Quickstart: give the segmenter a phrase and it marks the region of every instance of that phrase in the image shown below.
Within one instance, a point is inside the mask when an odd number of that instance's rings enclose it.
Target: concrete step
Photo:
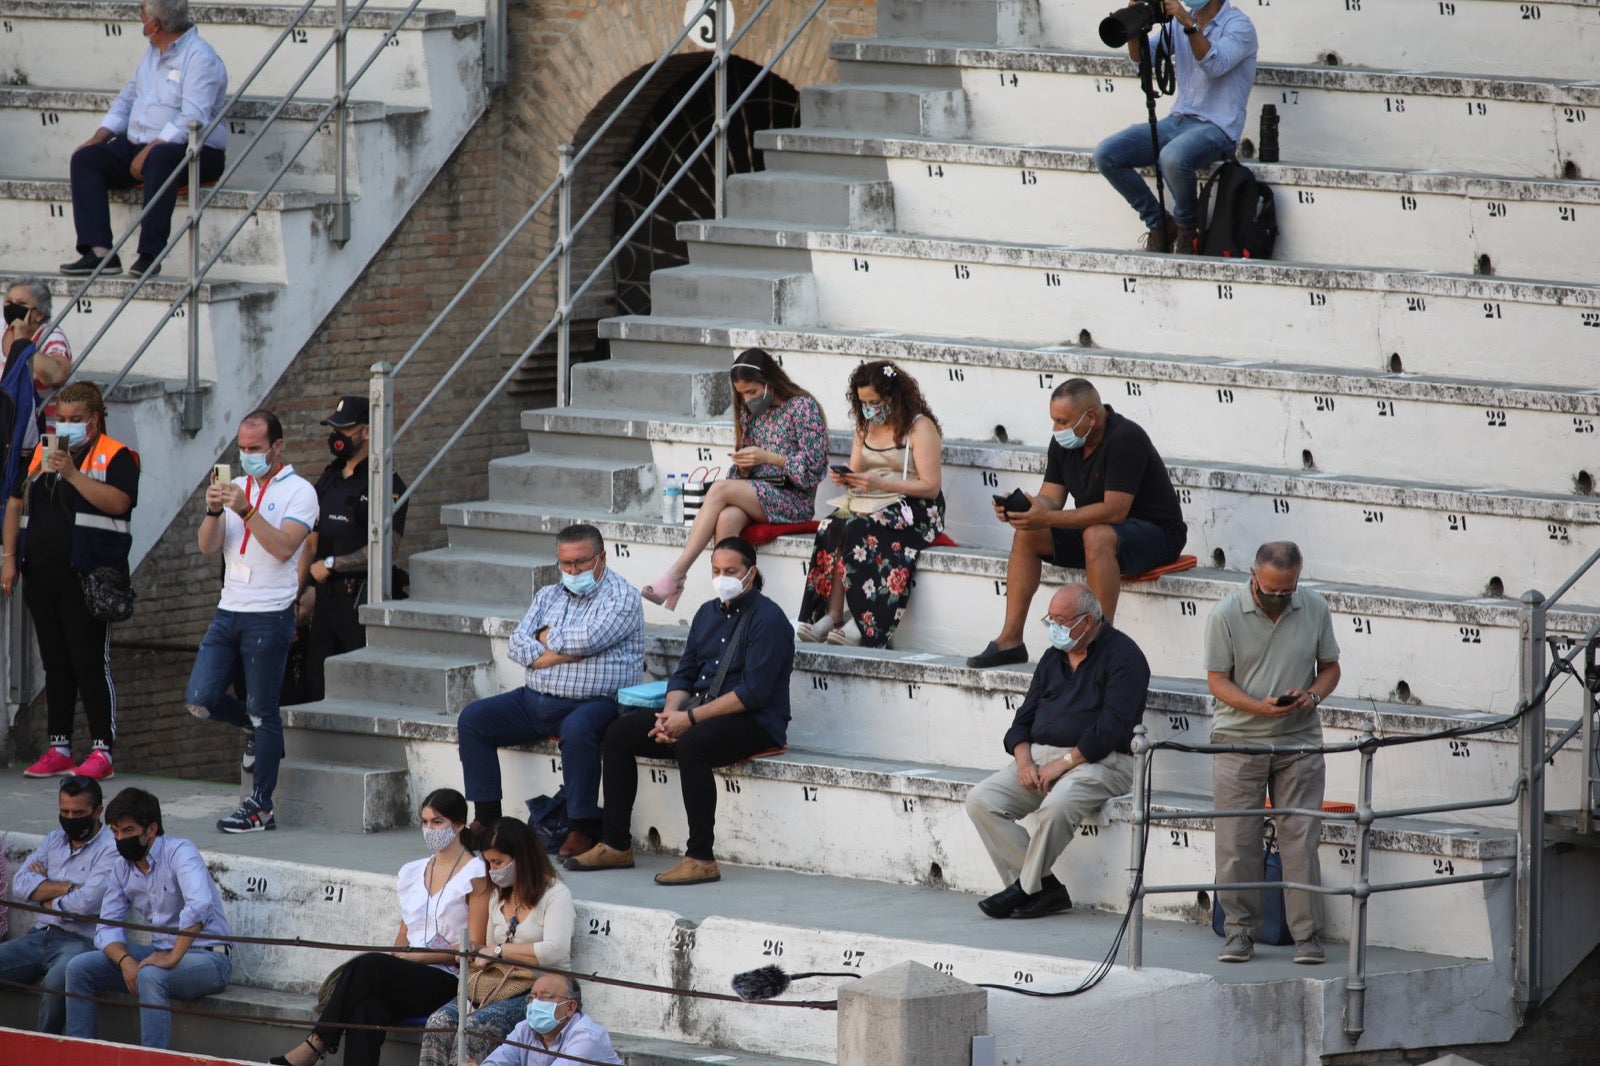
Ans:
[[[1450,597],[1432,593],[1325,581],[1313,567],[1303,580],[1328,598],[1341,648],[1342,694],[1351,697],[1506,713],[1518,700],[1518,606],[1504,599]],[[961,548],[929,550],[919,562],[917,598],[895,637],[897,649],[963,657],[974,653],[999,630],[1003,614],[1005,559],[1001,552]],[[1153,582],[1124,585],[1116,622],[1140,643],[1158,675],[1202,677],[1203,626],[1214,602],[1243,583],[1243,573],[1200,568]],[[641,518],[628,520],[582,511],[541,512],[528,506],[513,510],[490,502],[446,508],[443,517],[448,524],[468,515],[479,529],[497,528],[506,550],[551,552],[555,531],[572,522],[587,519],[603,531],[619,572],[637,586],[652,579],[681,551],[685,530]],[[811,545],[805,538],[782,538],[761,550],[768,595],[787,610],[797,610]],[[1552,611],[1551,634],[1581,634],[1594,622],[1592,610]],[[646,622],[677,623],[700,603],[691,575],[691,591],[676,614],[646,603]],[[1555,693],[1551,713],[1576,715],[1576,693]],[[1045,587],[1067,579],[1076,572],[1046,567]],[[368,623],[386,621],[386,605],[363,609]],[[1025,639],[1037,649],[1045,647],[1042,631],[1030,626]],[[416,611],[416,601],[405,601],[399,609]]]
[[[706,315],[788,324],[814,321],[816,314],[816,296],[812,277],[805,273],[783,273],[754,269],[708,269],[701,266],[691,265],[654,271],[651,278],[652,309],[668,315],[690,309]]]
[[[862,80],[849,85],[827,84],[808,86],[801,90],[801,110],[808,123],[827,127],[941,138],[966,136],[970,128],[967,95],[961,89],[874,83]]]
[[[1593,73],[1592,57],[1600,46],[1600,23],[1590,0],[1541,2],[1527,8],[1515,0],[1452,0],[1441,7],[1438,0],[1393,0],[1384,4],[1347,5],[1250,5],[1247,11],[1258,32],[1261,59],[1267,63],[1398,69],[1409,71],[1470,71],[1480,75],[1515,75],[1585,79]],[[1094,53],[1105,51],[1097,32],[1098,18],[1065,0],[1039,0],[1042,42],[1050,47]],[[1494,48],[1482,47],[1492,39]]]
[[[1390,167],[1553,178],[1600,176],[1600,139],[1585,134],[1591,113],[1600,105],[1600,88],[1583,80],[1552,78],[1488,78],[1259,64],[1247,114],[1254,117],[1267,102],[1279,108],[1281,159],[1296,164]],[[1115,129],[1145,119],[1135,66],[1124,56],[1053,51],[941,47],[913,41],[846,40],[834,42],[829,54],[840,62],[841,85],[834,95],[846,101],[825,112],[806,112],[808,125],[860,130],[884,129],[940,137],[933,129],[874,126],[876,98],[898,84],[903,92],[964,93],[969,127],[951,129],[951,138],[981,130],[983,140],[1090,148]]]
[[[212,6],[219,8],[231,6],[248,6],[256,8],[271,7],[285,7],[297,11],[304,1],[288,0],[211,0]],[[484,17],[485,5],[484,0],[453,0],[447,5],[461,20],[478,19]],[[397,7],[390,5],[383,6],[371,5],[366,10],[397,14],[404,9],[404,5]],[[314,0],[316,10],[332,9],[339,0]]]
[[[126,83],[144,47],[133,8],[106,0],[8,0],[0,5],[0,16],[12,29],[0,37],[0,61],[13,83],[118,91]],[[314,7],[289,30],[297,12],[281,6],[197,3],[190,6],[190,16],[227,66],[232,93],[286,29],[290,35],[248,88],[253,96],[280,96],[289,91],[337,26],[337,12],[333,8]],[[354,73],[376,49],[380,52],[356,88],[356,97],[426,107],[431,97],[430,77],[439,77],[439,67],[429,68],[428,35],[454,35],[458,18],[449,10],[421,10],[406,18],[390,44],[380,49],[380,41],[404,10],[391,4],[386,9],[370,8],[355,15],[348,41],[349,71]],[[300,89],[300,95],[330,95],[335,84],[334,54],[331,48]]]
[[[1041,44],[1041,10],[1045,5],[1035,0],[947,0],[934,4],[912,0],[885,0],[877,6],[877,31],[880,36],[888,37],[1029,47]]]
[[[598,506],[615,513],[626,513],[644,508],[654,501],[658,492],[653,468],[627,460],[603,457],[587,458],[581,456],[524,453],[492,460],[489,465],[490,492],[497,498],[512,500],[537,500],[557,505]]]
[[[422,599],[445,599],[468,588],[479,601],[526,608],[533,589],[559,579],[553,561],[545,563],[452,545],[448,547],[412,554],[408,562],[413,594]]]
[[[855,230],[894,230],[894,202],[892,184],[881,181],[861,181],[823,175],[780,174],[770,171],[738,175],[730,179],[727,189],[727,217],[778,219],[791,222],[816,224]]]
[[[816,317],[790,324],[862,330],[896,330],[912,322],[921,336],[964,338],[1000,330],[983,326],[974,309],[1003,327],[1009,343],[1088,346],[1161,351],[1172,346],[1171,315],[1185,322],[1185,354],[1369,371],[1383,370],[1501,381],[1509,345],[1533,345],[1550,371],[1577,381],[1600,344],[1600,289],[1592,285],[1545,285],[1445,274],[1293,266],[1270,263],[1128,253],[1099,253],[1013,245],[706,222],[679,225],[697,269],[734,269],[746,254],[770,261],[777,249],[811,269],[816,296]],[[728,309],[721,303],[695,309],[696,316],[721,317]],[[673,315],[683,303],[659,311]],[[746,321],[771,321],[750,313]]]
[[[573,969],[681,988],[724,991],[732,974],[774,961],[790,970],[875,971],[910,959],[969,980],[1002,986],[990,992],[990,1033],[1030,1061],[1050,1062],[1065,1054],[1121,1061],[1094,1027],[1073,1026],[1065,1036],[1044,1036],[1006,988],[1063,989],[1078,985],[1111,945],[1121,915],[1081,906],[1043,931],[1038,925],[986,921],[975,911],[973,896],[936,887],[868,882],[724,864],[724,881],[683,892],[664,892],[649,877],[674,861],[669,856],[639,853],[640,870],[571,880],[580,912]],[[421,853],[415,828],[360,836],[314,829],[219,838],[209,824],[235,803],[231,787],[205,783],[128,778],[162,797],[167,831],[200,841],[223,889],[230,922],[237,934],[383,944],[394,931],[393,870]],[[1286,952],[1265,948],[1248,968],[1216,963],[1217,939],[1202,925],[1151,918],[1146,925],[1144,971],[1116,970],[1096,994],[1102,1010],[1144,1010],[1159,996],[1169,1025],[1153,1026],[1139,1053],[1159,1061],[1182,1061],[1202,1018],[1235,1034],[1230,1047],[1245,1048],[1252,1062],[1303,1064],[1344,1047],[1336,1016],[1344,969],[1336,963],[1319,970],[1291,965]],[[1505,981],[1507,963],[1433,956],[1374,946],[1367,956],[1370,1004],[1364,1046],[1504,1040],[1516,1026]],[[690,1011],[666,996],[590,982],[585,989],[585,1008],[617,1034],[698,1044],[702,1056],[780,1054],[833,1062],[835,1017],[831,1013],[699,1000]],[[235,955],[235,986],[262,1011],[301,1009],[339,955],[310,949],[240,945]],[[6,848],[17,863],[54,822],[41,783],[24,781],[14,769],[0,779],[13,818]],[[1385,1006],[1418,994],[1436,996],[1439,1008],[1413,1019]],[[1251,1019],[1270,1007],[1286,1019],[1255,1047]],[[797,984],[789,998],[832,998],[838,978]],[[9,1019],[19,1016],[18,996],[0,998]],[[1432,889],[1408,896],[1441,904]]]
[[[1272,188],[1281,231],[1272,256],[1278,262],[1393,267],[1579,282],[1594,281],[1592,257],[1584,253],[1600,238],[1600,182],[1484,178],[1391,170],[1251,164]],[[762,134],[769,182],[780,182],[787,173],[808,178],[817,170],[887,169],[894,207],[892,223],[874,228],[935,237],[977,237],[1010,242],[1104,248],[1132,247],[1143,230],[1120,197],[1094,168],[1090,151],[961,142],[861,137],[822,130],[773,130]],[[774,213],[768,218],[825,224],[820,218],[796,218]]]
[[[287,756],[280,764],[279,788],[295,800],[285,805],[279,824],[285,827],[316,826],[362,833],[369,833],[411,824],[413,806],[408,786],[409,774],[405,769],[353,765]]]
[[[325,663],[327,696],[336,699],[382,699],[403,705],[430,709],[437,713],[454,715],[471,700],[498,690],[492,678],[493,664],[443,652],[431,653],[412,650],[401,651],[375,646],[368,647],[331,658]]]
[[[726,364],[711,366],[697,363],[656,360],[633,362],[624,367],[613,360],[597,363],[576,364],[572,369],[572,398],[574,404],[599,409],[632,407],[640,395],[650,395],[656,407],[664,416],[707,418],[727,414],[732,402],[732,392]],[[691,354],[686,348],[674,356]]]

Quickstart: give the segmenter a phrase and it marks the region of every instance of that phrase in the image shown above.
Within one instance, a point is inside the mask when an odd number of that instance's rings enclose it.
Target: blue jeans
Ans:
[[[22,983],[39,982],[47,992],[41,995],[38,1014],[38,1032],[58,1035],[63,1033],[66,1018],[65,1003],[62,996],[48,994],[65,989],[67,965],[77,955],[94,950],[92,942],[86,938],[51,925],[37,926],[23,936],[0,944],[0,980]]]
[[[1169,115],[1157,122],[1157,136],[1161,146],[1159,165],[1172,206],[1171,213],[1178,226],[1192,228],[1199,226],[1197,207],[1197,169],[1223,159],[1235,150],[1235,143],[1217,126],[1193,115]],[[1094,165],[1136,211],[1148,230],[1162,225],[1159,202],[1137,168],[1154,163],[1149,123],[1138,123],[1102,140],[1093,153]]]
[[[253,612],[217,611],[203,639],[188,682],[185,699],[191,714],[256,731],[256,751],[252,795],[262,807],[270,810],[284,748],[283,731],[279,710],[279,698],[287,656],[294,637],[294,611],[290,606],[279,611]],[[244,703],[228,691],[238,664],[242,664],[247,697]]]
[[[167,1007],[173,999],[195,999],[221,991],[231,978],[231,960],[226,952],[191,947],[170,970],[152,966],[139,969],[137,988],[141,1011],[141,1044],[147,1048],[169,1048],[173,1015],[159,1007]],[[95,996],[127,990],[123,976],[102,951],[95,950],[79,955],[67,966],[66,991],[73,994]],[[72,998],[67,1003],[65,1036],[92,1039],[97,1035],[97,1003],[90,999]],[[148,944],[126,944],[126,949],[137,962],[158,951]]]
[[[569,699],[540,694],[524,685],[506,693],[474,701],[461,711],[458,720],[458,749],[463,768],[466,797],[472,802],[501,800],[502,786],[498,752],[499,747],[534,743],[553,736],[559,737],[569,820],[597,820],[602,816],[598,801],[601,772],[600,740],[620,712],[613,698]]]

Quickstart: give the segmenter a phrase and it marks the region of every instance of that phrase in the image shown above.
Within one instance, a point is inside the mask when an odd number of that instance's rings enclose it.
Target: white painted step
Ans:
[[[466,656],[408,650],[401,651],[370,645],[365,648],[328,659],[325,664],[327,697],[334,699],[376,698],[408,706],[430,709],[433,713],[454,715],[471,700],[496,691],[491,677],[495,665]]]
[[[1272,258],[1278,262],[1397,267],[1531,279],[1590,282],[1597,276],[1591,251],[1600,238],[1600,182],[1492,179],[1386,170],[1251,164],[1258,175],[1273,188],[1280,233]],[[821,131],[771,131],[760,136],[767,146],[765,182],[780,186],[789,177],[802,189],[818,169],[885,168],[893,191],[893,225],[877,227],[907,234],[1099,248],[1135,247],[1144,230],[1125,203],[1095,169],[1087,151],[848,136]],[[834,226],[821,211],[797,218],[794,211],[765,218]],[[730,211],[729,217],[759,217]]]
[[[1311,267],[1181,256],[1086,252],[1012,245],[722,223],[682,223],[679,234],[691,244],[692,269],[733,269],[744,255],[784,253],[809,265],[816,295],[816,317],[805,325],[897,332],[913,322],[918,334],[956,338],[1000,332],[1016,344],[1064,344],[1161,351],[1174,345],[1169,321],[1184,322],[1183,346],[1190,355],[1318,365],[1332,369],[1408,371],[1455,377],[1503,381],[1508,350],[1538,351],[1548,370],[1580,382],[1600,350],[1600,289],[1592,285],[1544,285],[1456,275]],[[727,313],[719,304],[700,312],[712,317]]]

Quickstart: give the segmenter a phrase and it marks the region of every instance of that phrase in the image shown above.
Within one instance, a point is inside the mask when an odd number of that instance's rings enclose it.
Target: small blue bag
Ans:
[[[615,697],[618,704],[623,707],[656,710],[663,710],[668,688],[668,680],[658,680],[625,687],[618,690]]]
[[[1260,927],[1255,931],[1255,940],[1262,944],[1283,946],[1295,943],[1287,922],[1283,891],[1280,887],[1261,890],[1262,914]],[[1282,857],[1275,849],[1267,848],[1263,857],[1263,881],[1283,881]],[[1213,896],[1212,927],[1217,936],[1225,936],[1225,918],[1219,893]]]

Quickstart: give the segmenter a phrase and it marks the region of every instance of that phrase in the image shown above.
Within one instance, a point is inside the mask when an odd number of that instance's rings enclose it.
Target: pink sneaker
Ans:
[[[51,747],[39,759],[24,771],[24,777],[41,778],[69,775],[75,772],[74,761],[69,754],[63,754]]]
[[[73,769],[72,773],[98,780],[108,780],[115,776],[114,766],[110,757],[102,750],[96,749],[80,764]]]

